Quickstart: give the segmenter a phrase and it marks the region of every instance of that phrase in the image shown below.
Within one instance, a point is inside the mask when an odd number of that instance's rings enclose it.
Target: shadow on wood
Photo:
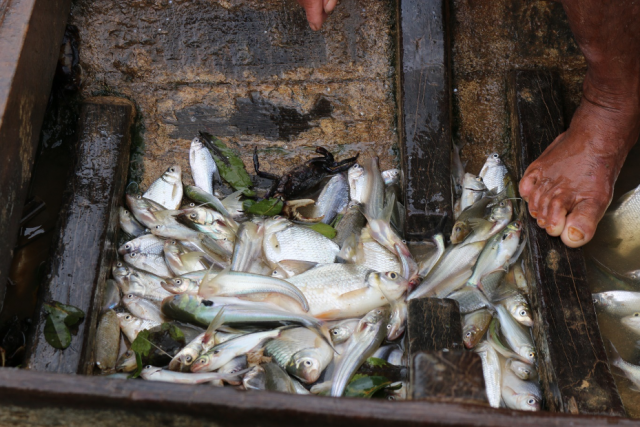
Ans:
[[[65,351],[58,350],[49,345],[44,338],[44,318],[40,305],[36,310],[33,332],[27,345],[24,367],[33,370],[72,374],[91,373],[93,340],[99,310],[95,310],[102,298],[104,283],[110,273],[110,267],[115,258],[116,231],[118,227],[118,206],[122,199],[128,170],[130,143],[130,129],[136,110],[131,102],[120,98],[104,97],[87,99],[84,103],[81,112],[76,163],[72,179],[67,189],[67,200],[63,207],[56,241],[47,276],[41,286],[39,303],[57,301],[77,307],[84,311],[86,316],[71,344]]]
[[[624,415],[624,409],[610,370],[600,333],[590,291],[586,281],[586,267],[581,249],[567,248],[558,237],[550,237],[527,212],[524,216],[525,229],[527,233],[530,264],[527,269],[528,279],[532,289],[531,301],[535,318],[534,336],[539,353],[539,365],[546,404],[549,410],[573,413],[619,415]],[[562,101],[558,78],[548,71],[515,71],[510,77],[511,125],[514,135],[517,172],[519,181],[526,169],[564,129]]]

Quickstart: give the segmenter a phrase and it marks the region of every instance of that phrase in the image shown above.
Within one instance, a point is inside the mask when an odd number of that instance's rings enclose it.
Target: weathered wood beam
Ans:
[[[457,301],[449,299],[427,298],[408,300],[407,339],[406,343],[408,351],[412,358],[419,352],[426,351],[435,351],[463,349],[461,317]]]
[[[44,337],[44,317],[40,305],[36,310],[33,333],[27,344],[24,367],[31,370],[73,374],[91,372],[93,340],[103,290],[102,285],[108,277],[111,265],[115,258],[116,233],[118,225],[118,207],[123,197],[128,169],[130,149],[130,130],[135,114],[135,106],[127,99],[108,97],[86,99],[82,106],[79,127],[79,139],[76,164],[72,178],[67,189],[68,199],[63,206],[54,251],[47,276],[41,285],[39,303],[56,301],[77,307],[84,311],[86,316],[70,346],[63,351],[55,349],[47,343]]]
[[[558,237],[550,237],[536,222],[527,212],[524,216],[525,229],[528,237],[529,261],[527,272],[532,291],[531,300],[535,318],[534,336],[539,353],[538,360],[542,373],[541,377],[546,404],[549,410],[562,412],[588,414],[624,415],[624,409],[609,367],[586,277],[586,268],[582,250],[567,248]],[[511,122],[513,134],[518,178],[520,179],[526,169],[565,128],[560,84],[557,76],[547,71],[514,71],[510,77]]]
[[[0,169],[0,311],[3,304],[9,270],[13,256],[12,251],[16,242],[22,211],[26,198],[41,127],[45,112],[64,30],[72,0],[8,0],[0,2],[0,150],[3,160]]]
[[[451,221],[452,212],[450,166],[451,160],[451,134],[450,55],[448,29],[449,16],[448,7],[449,2],[444,0],[398,0],[398,88],[398,127],[402,148],[402,162],[406,209],[405,236],[406,240],[422,240],[436,233],[444,215]]]

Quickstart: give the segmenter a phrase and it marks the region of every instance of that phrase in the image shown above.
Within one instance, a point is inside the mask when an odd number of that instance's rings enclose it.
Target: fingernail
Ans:
[[[530,211],[530,213],[533,218],[537,218],[537,211]]]
[[[537,222],[539,226],[539,227],[544,228],[546,227],[546,221],[542,219],[538,219]]]
[[[568,231],[568,235],[569,239],[575,242],[576,242],[580,241],[584,239],[584,233],[583,233],[578,229],[573,227],[569,227]]]

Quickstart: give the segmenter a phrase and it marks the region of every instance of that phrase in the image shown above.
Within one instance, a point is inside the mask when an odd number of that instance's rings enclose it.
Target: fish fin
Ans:
[[[351,234],[344,242],[340,251],[337,256],[337,262],[344,263],[355,263],[357,259],[357,238],[355,233],[351,233]]]
[[[222,315],[223,315],[225,308],[223,305],[209,325],[206,331],[202,341],[203,347],[210,348],[218,343],[215,342],[215,333],[218,328],[224,323]]]
[[[219,291],[217,284],[219,279],[225,275],[229,273],[231,267],[227,267],[224,269],[215,276],[209,279],[209,274],[211,270],[210,269],[202,280],[198,292],[198,296],[205,298],[209,298],[216,295]]]
[[[292,260],[283,260],[278,263],[282,267],[286,270],[292,271],[293,275],[300,274],[314,267],[319,263],[315,262],[299,260],[296,260],[290,259]]]
[[[279,242],[277,238],[276,233],[272,233],[270,237],[269,238],[269,242],[276,253],[280,253],[281,251]]]
[[[467,222],[471,229],[475,232],[483,228],[489,228],[489,229],[495,224],[491,222],[482,218],[471,218],[467,220]]]
[[[206,254],[199,252],[194,251],[192,252],[185,253],[180,255],[181,260],[184,262],[194,262],[206,260]]]
[[[521,293],[517,289],[504,283],[496,287],[490,299],[492,303],[498,303],[502,301],[515,295]]]
[[[228,196],[221,200],[222,205],[226,208],[232,204],[237,203],[242,195],[243,191],[242,190],[238,190],[238,191],[232,193],[228,195]]]
[[[515,263],[522,253],[526,245],[527,240],[526,236],[521,243],[520,243],[513,256],[508,260],[506,264],[506,268],[508,269],[508,265],[509,266]]]
[[[340,315],[341,311],[337,309],[333,309],[335,310],[330,310],[314,315],[315,318],[321,320],[334,320],[336,317]]]
[[[368,287],[361,288],[348,292],[342,294],[336,298],[340,300],[343,299],[356,298],[361,296],[367,293],[369,289],[369,285]]]
[[[390,223],[393,212],[393,210],[395,206],[395,194],[392,193],[390,198],[385,205],[383,209],[382,216],[383,221],[388,222]]]

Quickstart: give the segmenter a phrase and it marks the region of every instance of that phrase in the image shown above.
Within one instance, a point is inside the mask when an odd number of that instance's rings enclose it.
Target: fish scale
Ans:
[[[393,271],[398,272],[402,272],[402,265],[398,258],[394,254],[372,238],[365,227],[361,234],[361,246],[358,252],[357,261],[358,264],[376,271],[381,272]]]
[[[146,234],[125,243],[118,249],[119,253],[123,255],[127,253],[136,252],[141,252],[160,255],[163,251],[164,240],[152,234]]]
[[[283,230],[272,233],[266,232],[263,247],[265,256],[270,263],[276,264],[281,261],[286,260],[293,260],[306,261],[320,263],[333,263],[339,251],[339,246],[324,236],[306,227],[291,225]]]

